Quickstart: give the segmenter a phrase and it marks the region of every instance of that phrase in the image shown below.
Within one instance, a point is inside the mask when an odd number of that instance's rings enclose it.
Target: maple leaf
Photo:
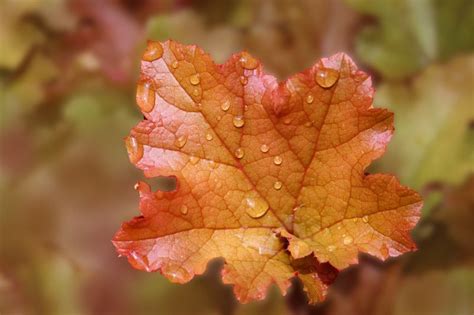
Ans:
[[[320,61],[311,68],[280,83],[273,77],[263,73],[260,63],[246,52],[235,54],[224,65],[216,65],[209,56],[196,46],[185,46],[172,41],[162,43],[150,41],[143,56],[137,92],[137,102],[145,117],[132,131],[126,142],[130,160],[148,176],[175,176],[178,188],[173,192],[153,191],[147,183],[139,182],[135,187],[139,191],[141,215],[122,225],[113,240],[119,254],[125,255],[135,268],[150,271],[159,271],[173,282],[184,283],[203,273],[209,260],[219,257],[224,258],[223,281],[234,285],[234,292],[241,302],[263,299],[270,284],[275,283],[285,295],[291,277],[300,276],[311,302],[322,300],[329,284],[335,279],[339,270],[357,262],[358,252],[366,252],[383,259],[416,249],[409,233],[418,220],[422,201],[416,192],[400,185],[393,175],[365,175],[364,170],[372,161],[382,155],[393,132],[393,116],[388,110],[371,108],[373,92],[369,76],[358,70],[349,57],[341,53]]]

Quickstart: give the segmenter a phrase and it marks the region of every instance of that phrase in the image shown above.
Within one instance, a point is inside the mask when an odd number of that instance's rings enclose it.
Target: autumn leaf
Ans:
[[[291,277],[300,276],[311,302],[322,300],[330,283],[335,279],[339,270],[356,263],[359,252],[365,252],[383,259],[416,249],[409,233],[418,220],[422,201],[416,192],[400,185],[393,175],[365,175],[364,170],[375,159],[383,154],[393,131],[393,116],[388,110],[371,108],[373,90],[369,76],[358,69],[347,55],[339,54],[321,60],[309,69],[280,83],[273,77],[263,73],[260,63],[246,52],[235,54],[224,65],[216,65],[209,56],[196,46],[185,46],[172,41],[162,43],[150,41],[143,56],[137,92],[137,102],[145,117],[131,132],[126,141],[130,160],[148,176],[175,176],[178,188],[173,192],[153,191],[144,181],[135,185],[140,195],[141,215],[124,224],[112,240],[120,255],[124,255],[135,268],[150,271],[159,271],[173,282],[184,283],[203,273],[209,260],[224,257],[223,281],[234,285],[234,292],[241,302],[263,299],[269,286],[274,282],[285,295]]]

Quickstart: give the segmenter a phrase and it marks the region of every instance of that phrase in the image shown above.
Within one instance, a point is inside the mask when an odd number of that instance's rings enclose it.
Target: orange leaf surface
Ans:
[[[234,285],[234,292],[241,302],[263,299],[270,284],[275,283],[285,295],[292,277],[300,276],[311,302],[322,300],[329,285],[340,270],[357,262],[358,252],[365,252],[383,259],[416,249],[409,232],[418,221],[422,200],[416,192],[400,185],[394,175],[366,175],[363,170],[384,152],[393,132],[393,114],[383,109],[372,108],[373,89],[368,75],[358,70],[348,55],[339,54],[321,60],[309,69],[279,84],[273,76],[264,74],[260,63],[246,52],[235,54],[224,65],[216,65],[209,56],[196,46],[185,46],[172,41],[162,42],[149,42],[143,57],[137,92],[137,102],[145,117],[132,131],[126,142],[130,160],[148,176],[175,176],[178,188],[173,192],[151,191],[150,186],[143,182],[138,183],[141,215],[124,224],[112,240],[120,255],[125,255],[134,267],[148,271],[159,271],[173,282],[183,283],[204,272],[208,262],[215,257],[224,257],[223,281]]]

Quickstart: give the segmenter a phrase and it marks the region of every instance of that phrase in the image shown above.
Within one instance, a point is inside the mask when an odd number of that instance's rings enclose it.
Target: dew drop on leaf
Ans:
[[[190,83],[193,85],[198,85],[200,82],[200,78],[199,74],[196,73],[196,74],[191,75],[189,79]]]
[[[173,69],[176,69],[178,66],[178,61],[174,61],[171,65]]]
[[[243,52],[241,55],[240,62],[243,68],[250,70],[251,70],[255,69],[258,65],[258,61],[248,53],[247,52]]]
[[[221,108],[223,111],[227,111],[230,107],[230,102],[231,101],[227,100],[221,104]]]
[[[334,85],[337,81],[339,77],[339,72],[336,70],[329,68],[323,68],[325,67],[318,69],[315,75],[315,79],[318,84],[319,85],[324,88],[329,88]]]
[[[329,245],[328,247],[327,245],[327,249],[329,252],[333,252],[336,248],[337,247],[333,245]]]
[[[129,158],[132,163],[137,163],[143,156],[143,145],[139,143],[135,137],[131,136],[130,136],[126,138],[126,147],[128,152]]]
[[[313,95],[312,94],[308,94],[306,98],[306,102],[309,104],[313,103],[314,99]]]
[[[246,85],[248,82],[248,81],[247,77],[243,76],[241,76],[240,79],[240,81],[242,85]]]
[[[266,153],[269,151],[269,146],[265,144],[262,144],[260,148],[261,152]]]
[[[362,220],[364,221],[362,222],[368,223],[369,219],[369,218],[366,214],[365,216],[363,216]]]
[[[273,189],[280,190],[282,187],[282,182],[280,181],[276,181],[273,186],[275,188]]]
[[[152,83],[149,81],[143,81],[138,84],[137,87],[136,97],[136,101],[138,105],[143,112],[149,112],[154,108],[155,102],[155,92],[152,87]]]
[[[353,238],[350,236],[345,236],[343,240],[343,242],[345,245],[349,245],[353,242]]]
[[[205,137],[206,137],[206,140],[210,141],[214,138],[213,137],[211,133],[207,133]]]
[[[281,165],[283,160],[281,156],[275,156],[273,161],[275,165]]]
[[[188,207],[186,205],[182,205],[180,209],[180,212],[184,215],[186,215],[188,212]]]
[[[290,125],[291,119],[292,118],[288,118],[284,119],[284,124],[288,125],[289,123]]]
[[[187,140],[187,136],[183,135],[181,136],[179,136],[175,141],[175,145],[179,148],[181,148],[186,144]]]
[[[245,122],[242,116],[235,116],[233,119],[233,125],[238,128],[240,128],[244,126]]]
[[[151,62],[162,57],[163,53],[163,49],[162,45],[158,42],[153,41],[149,41],[145,51],[142,57],[143,60]]]
[[[312,123],[311,122],[307,122],[303,125],[306,127],[311,127]]]
[[[200,92],[199,94],[199,89],[194,89],[193,92],[194,97],[195,96],[199,96]]]
[[[239,147],[239,148],[236,149],[234,153],[237,158],[239,159],[243,158],[244,154],[244,150],[243,149]]]
[[[247,208],[246,210],[247,214],[253,218],[259,218],[265,215],[269,208],[269,205],[264,199],[257,197],[258,198],[248,197],[246,199]]]
[[[194,165],[195,165],[199,162],[200,158],[195,156],[191,156],[190,159],[191,164]]]

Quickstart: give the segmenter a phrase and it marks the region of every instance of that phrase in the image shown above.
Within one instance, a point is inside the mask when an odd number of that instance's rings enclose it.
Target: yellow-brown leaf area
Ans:
[[[242,302],[263,299],[269,286],[274,282],[285,295],[291,277],[300,277],[312,303],[324,298],[328,286],[335,276],[328,277],[324,270],[331,269],[331,275],[357,261],[358,252],[365,252],[383,259],[416,249],[409,233],[418,220],[422,201],[416,192],[403,186],[391,175],[367,175],[363,172],[371,162],[383,154],[393,132],[393,115],[387,110],[372,108],[373,90],[369,76],[358,69],[347,55],[339,54],[322,59],[309,69],[295,75],[282,83],[264,73],[259,61],[246,52],[235,54],[223,65],[216,65],[208,55],[196,46],[185,46],[172,41],[162,43],[150,41],[142,61],[137,93],[137,102],[145,118],[131,132],[126,141],[131,162],[144,171],[147,177],[172,176],[177,178],[177,190],[170,192],[154,191],[144,182],[138,183],[141,215],[124,224],[113,240],[119,253],[126,256],[134,267],[148,271],[159,271],[172,281],[183,284],[204,271],[209,260],[220,257],[224,258],[223,281],[234,285],[235,296]]]

